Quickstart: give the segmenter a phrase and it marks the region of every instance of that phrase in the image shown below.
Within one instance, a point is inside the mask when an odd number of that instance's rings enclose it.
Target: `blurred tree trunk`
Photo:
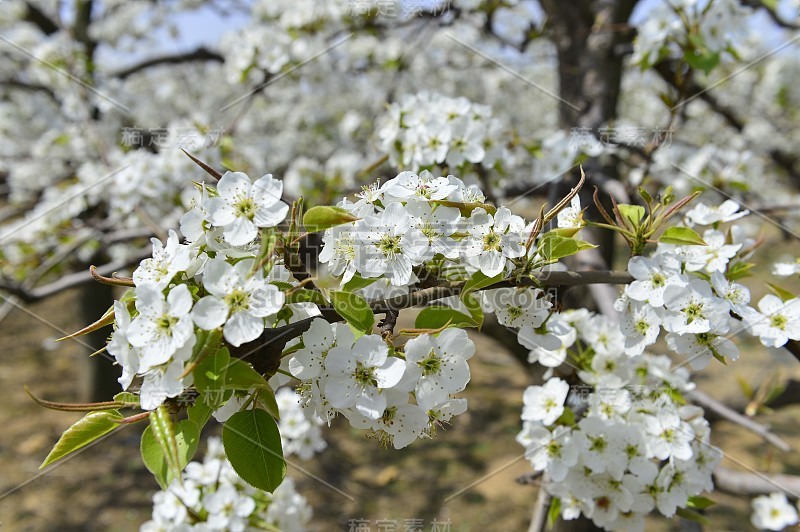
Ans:
[[[569,132],[582,131],[598,135],[599,129],[616,120],[625,58],[635,34],[628,20],[638,0],[576,0],[570,3],[559,0],[541,0],[541,4],[548,17],[547,23],[552,33],[551,37],[557,49],[559,86],[559,114],[561,127]],[[606,192],[609,188],[608,183],[620,179],[614,161],[591,158],[583,165],[588,180],[581,193],[581,204],[590,207],[587,213],[590,219],[598,219],[598,214],[592,203],[593,185]],[[614,267],[614,235],[609,230],[597,235],[599,250],[608,267]],[[562,198],[577,181],[578,172],[573,170],[571,178],[561,180],[550,191],[550,204]]]
[[[117,393],[122,391],[117,380],[121,373],[120,368],[111,363],[112,357],[106,354],[89,357],[89,353],[82,353],[83,359],[81,365],[82,384],[81,391],[82,400],[89,401],[102,401],[109,400]],[[83,325],[95,322],[112,306],[114,298],[113,287],[108,285],[93,282],[84,284],[80,289],[79,295],[80,319]],[[92,347],[95,351],[106,345],[106,341],[110,333],[110,329],[106,327],[81,337],[85,343]]]
[[[570,132],[578,131],[598,135],[600,128],[608,125],[616,119],[623,73],[624,59],[635,34],[627,22],[638,0],[539,0],[547,16],[547,25],[557,50],[559,86],[559,120],[561,128]],[[609,182],[618,182],[619,176],[615,161],[590,158],[583,167],[588,180],[580,194],[582,206],[591,206],[587,211],[587,218],[597,220],[600,215],[593,206],[592,196],[594,185],[607,194]],[[604,231],[593,238],[607,267],[614,267],[614,234],[610,231]],[[565,196],[580,176],[577,169],[551,187],[549,201],[552,206]],[[593,298],[588,289],[573,288],[563,300],[565,306],[592,307]],[[574,521],[557,520],[554,530],[571,532],[598,530],[589,519],[582,518]],[[573,262],[568,267],[575,267]]]

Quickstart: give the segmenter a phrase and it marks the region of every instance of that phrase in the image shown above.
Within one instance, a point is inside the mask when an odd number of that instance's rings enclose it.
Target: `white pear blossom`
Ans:
[[[724,358],[734,361],[739,358],[739,351],[735,344],[726,337],[707,332],[693,334],[680,334],[670,333],[666,335],[667,344],[670,349],[681,355],[688,357],[687,361],[694,370],[701,370],[708,366],[712,358]]]
[[[357,224],[357,239],[360,245],[357,249],[356,260],[358,271],[366,278],[385,276],[394,285],[407,285],[412,275],[412,266],[419,264],[421,260],[410,233],[412,218],[401,203],[390,203],[380,216],[367,217]]]
[[[142,260],[139,266],[133,273],[133,280],[137,287],[145,284],[152,284],[159,290],[165,289],[172,280],[176,273],[188,270],[193,258],[193,253],[189,246],[180,245],[178,236],[174,230],[170,230],[166,245],[162,244],[160,240],[153,238],[151,240],[153,248],[152,257]]]
[[[351,348],[337,346],[330,350],[325,360],[325,367],[330,376],[325,386],[324,393],[334,408],[353,408],[362,415],[370,419],[378,419],[385,411],[387,402],[386,397],[381,391],[394,386],[400,382],[406,369],[406,363],[400,359],[388,356],[388,346],[378,335],[366,335],[359,338]]]
[[[583,226],[581,203],[578,194],[571,201],[568,207],[566,207],[557,214],[557,224],[559,228],[579,228]]]
[[[668,331],[679,334],[708,332],[723,333],[729,329],[729,317],[727,305],[713,295],[709,283],[701,279],[692,279],[687,286],[673,285],[668,286],[664,293],[664,304],[667,310],[662,318],[663,327]]]
[[[284,304],[285,296],[277,287],[267,282],[259,272],[252,273],[254,259],[242,260],[233,265],[222,259],[216,259],[207,262],[203,275],[203,285],[210,294],[197,302],[192,312],[192,318],[197,326],[206,330],[212,330],[222,326],[224,338],[232,345],[238,346],[256,339],[261,335],[265,327],[264,318],[278,312]]]
[[[630,258],[627,269],[636,280],[626,287],[626,293],[629,298],[638,301],[646,302],[655,307],[661,307],[664,303],[663,296],[667,286],[680,281],[679,277],[680,271],[680,262],[674,255],[663,253],[651,258],[637,256]]]
[[[620,329],[625,338],[624,343],[625,353],[629,356],[636,356],[641,355],[646,347],[655,343],[659,337],[661,322],[661,315],[659,309],[648,304],[634,301],[630,301],[620,323]]]
[[[528,327],[535,329],[541,326],[549,315],[552,304],[540,289],[527,287],[525,288],[503,288],[483,291],[483,297],[490,310],[494,311],[499,323],[505,326],[515,328]]]
[[[769,293],[759,301],[758,306],[759,311],[744,317],[754,336],[759,336],[763,345],[770,347],[780,347],[784,345],[790,340],[800,340],[800,298],[794,298],[784,302],[778,297]]]
[[[355,337],[348,325],[339,323],[331,324],[325,320],[319,318],[313,320],[308,330],[302,335],[303,341],[303,348],[295,352],[289,362],[289,367],[292,375],[299,379],[304,380],[318,377],[323,373],[325,365],[325,359],[329,351],[336,345],[347,349],[351,348],[355,341]]]
[[[429,171],[425,170],[418,175],[409,171],[403,172],[399,174],[394,178],[386,182],[381,188],[384,194],[388,195],[404,200],[414,200],[426,202],[428,201],[442,200],[446,198],[457,189],[457,185],[450,183],[448,177],[434,177]]]
[[[517,441],[526,448],[526,457],[531,463],[536,471],[546,470],[553,482],[561,482],[565,479],[570,468],[577,464],[579,456],[578,449],[571,441],[571,431],[568,427],[556,426],[552,432],[544,427],[529,421],[524,421],[522,431],[517,437]]]
[[[779,531],[798,523],[798,514],[796,508],[789,503],[785,494],[781,492],[775,492],[768,495],[764,495],[757,497],[752,500],[752,505],[753,513],[751,517],[751,522],[753,526],[761,530],[766,530]]]
[[[407,342],[404,351],[406,359],[406,371],[410,379],[416,382],[415,393],[418,404],[426,411],[447,400],[449,396],[464,390],[470,378],[470,372],[467,360],[471,358],[476,350],[474,344],[468,337],[466,331],[456,328],[447,328],[436,336],[423,334]]]
[[[166,363],[178,349],[194,338],[194,329],[190,315],[192,304],[192,297],[186,285],[179,285],[172,289],[166,297],[155,286],[147,284],[137,288],[136,307],[139,313],[132,321],[126,333],[127,339],[139,352],[139,371],[144,372],[156,366]]]
[[[558,378],[549,379],[543,386],[529,386],[525,391],[523,395],[524,405],[521,418],[525,421],[538,421],[546,425],[552,425],[564,412],[564,406],[569,390],[569,385],[564,381]]]
[[[128,388],[139,369],[139,354],[136,348],[130,345],[126,335],[131,323],[131,317],[126,304],[119,301],[114,301],[115,328],[110,340],[107,345],[107,350],[115,359],[117,363],[122,369],[122,374],[118,380],[124,390]]]
[[[474,209],[469,220],[468,232],[470,236],[464,242],[463,253],[468,257],[477,257],[477,263],[482,273],[488,277],[493,277],[504,271],[508,259],[521,257],[525,252],[523,235],[524,221],[518,216],[512,215],[510,210],[505,207],[500,207],[493,216],[481,208]]]
[[[709,206],[702,202],[697,203],[685,216],[691,223],[702,226],[733,221],[749,214],[749,210],[739,211],[740,205],[733,200],[728,199],[718,206]]]
[[[283,190],[282,182],[273,178],[271,174],[264,175],[254,182],[243,172],[226,172],[217,183],[217,191],[220,196],[210,198],[206,206],[211,225],[222,227],[225,240],[233,246],[247,245],[257,237],[259,227],[274,227],[285,219],[289,206],[280,200]]]

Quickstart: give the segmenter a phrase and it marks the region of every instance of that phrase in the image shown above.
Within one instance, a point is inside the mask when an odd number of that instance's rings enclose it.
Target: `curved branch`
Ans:
[[[273,374],[280,364],[281,355],[288,341],[299,336],[308,329],[317,317],[310,317],[284,326],[268,329],[256,340],[238,347],[229,346],[231,355],[241,359],[248,359],[260,373]],[[518,283],[506,281],[489,286],[481,290],[518,286],[565,287],[595,284],[626,284],[633,281],[633,277],[626,271],[552,271],[539,273],[534,279],[524,279]],[[439,299],[460,294],[465,282],[460,282],[417,290],[408,294],[370,303],[373,313],[393,313],[404,309],[426,304]],[[332,308],[320,308],[322,318],[330,322],[345,320]]]
[[[0,289],[18,298],[24,302],[34,302],[51,296],[70,288],[94,281],[92,275],[87,270],[70,274],[50,283],[34,288],[27,289],[17,285],[6,285],[0,284]],[[131,266],[152,255],[152,250],[148,248],[138,251],[128,258],[110,262],[95,269],[101,276],[108,276],[121,269]]]
[[[30,2],[25,3],[27,10],[23,20],[30,22],[37,26],[44,34],[49,36],[61,30],[57,23],[50,18],[46,13]]]
[[[719,466],[713,473],[714,484],[717,490],[734,495],[753,496],[778,492],[782,492],[790,499],[797,500],[800,496],[800,476],[778,474],[770,475],[753,472],[738,471]]]
[[[765,441],[770,444],[785,452],[791,451],[791,446],[777,435],[771,432],[768,426],[763,425],[727,406],[717,401],[699,390],[694,390],[686,393],[686,398],[705,409],[717,415],[721,418],[737,424],[759,436]]]
[[[122,79],[151,67],[166,64],[180,64],[195,61],[203,61],[224,62],[224,57],[216,52],[207,49],[202,46],[193,51],[183,53],[166,55],[148,59],[132,66],[109,74],[112,77]]]
[[[800,24],[786,20],[772,7],[767,5],[761,0],[741,0],[741,4],[744,6],[756,9],[760,8],[764,10],[775,24],[786,29],[796,30],[800,29]]]

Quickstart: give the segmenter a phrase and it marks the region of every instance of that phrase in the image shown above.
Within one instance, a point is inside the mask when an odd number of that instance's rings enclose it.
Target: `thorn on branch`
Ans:
[[[91,265],[89,269],[91,276],[97,281],[103,284],[118,286],[134,287],[135,285],[132,278],[122,277],[116,276],[116,273],[112,273],[112,277],[107,277],[100,274],[95,266]]]
[[[208,165],[187,152],[185,149],[181,148],[185,155],[187,155],[192,161],[217,180],[219,180],[222,176],[222,174]]]

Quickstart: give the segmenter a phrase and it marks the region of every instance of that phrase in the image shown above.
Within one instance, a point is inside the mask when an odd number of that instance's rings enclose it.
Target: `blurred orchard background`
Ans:
[[[582,165],[588,178],[582,203],[589,206],[593,186],[624,203],[641,184],[656,194],[671,185],[679,195],[703,189],[702,200],[715,205],[731,197],[754,214],[739,225],[753,238],[762,239],[763,260],[754,271],[753,300],[765,293],[764,280],[798,293],[797,276],[774,278],[773,262],[795,263],[800,213],[800,8],[795,0],[456,0],[452,1],[360,0],[0,0],[0,428],[0,520],[3,530],[134,530],[149,517],[156,483],[141,463],[138,448],[141,426],[134,425],[52,469],[38,471],[39,464],[62,431],[81,416],[44,410],[26,396],[24,384],[39,397],[68,402],[108,399],[119,390],[118,369],[102,357],[89,358],[106,340],[105,329],[78,342],[53,342],[101,316],[116,295],[111,287],[89,282],[88,265],[127,275],[150,251],[149,237],[164,238],[196,196],[195,182],[211,179],[181,151],[185,150],[214,168],[283,178],[285,198],[305,197],[306,205],[331,204],[403,169],[440,168],[482,187],[489,200],[532,218],[544,202],[565,195]],[[310,460],[290,459],[289,473],[314,509],[314,530],[347,530],[355,520],[367,520],[373,529],[402,530],[411,523],[449,523],[453,530],[525,530],[538,486],[524,478],[532,471],[516,441],[523,390],[542,376],[503,328],[489,322],[474,338],[477,349],[466,393],[471,409],[438,436],[400,451],[386,450],[340,421],[323,431],[329,449]],[[726,367],[716,363],[696,377],[698,388],[715,400],[768,426],[795,449],[800,445],[800,367],[790,353],[748,340],[738,361]],[[772,474],[800,475],[800,454],[778,450],[707,407],[715,442],[732,458],[722,464],[733,471],[751,467]],[[733,483],[714,495],[718,504],[707,511],[716,529],[742,530],[749,527],[749,492]],[[625,269],[627,254],[613,238],[603,237],[598,254],[575,260]],[[688,524],[678,519],[648,523],[654,530],[680,529]]]

